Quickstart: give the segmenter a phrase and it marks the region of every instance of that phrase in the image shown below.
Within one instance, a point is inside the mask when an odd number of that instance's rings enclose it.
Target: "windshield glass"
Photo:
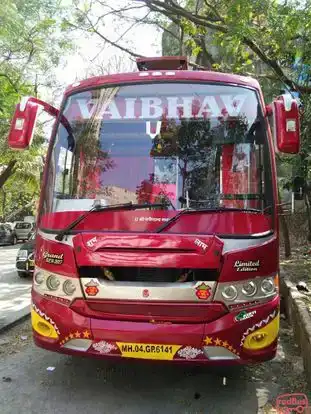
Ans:
[[[110,87],[103,87],[75,94],[69,97],[64,108],[64,114],[73,130],[71,134],[61,123],[58,129],[50,162],[44,209],[45,213],[86,210],[92,207],[95,199],[101,199],[102,206],[128,202],[139,203],[171,202],[177,210],[185,207],[200,208],[228,207],[257,209],[262,211],[272,205],[272,191],[270,161],[264,124],[256,92],[246,88],[215,84],[156,83]]]
[[[31,224],[29,223],[17,223],[15,227],[17,229],[29,229],[31,226]]]

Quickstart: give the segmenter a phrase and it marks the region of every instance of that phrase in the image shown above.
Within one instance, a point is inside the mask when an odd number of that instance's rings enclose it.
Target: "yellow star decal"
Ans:
[[[77,330],[74,335],[75,335],[76,338],[80,338],[81,335]]]
[[[217,346],[221,346],[221,342],[223,342],[218,338],[217,337],[215,341],[214,339],[214,344]]]
[[[90,331],[89,333],[86,329],[83,333],[83,337],[85,338],[89,338],[90,336]]]
[[[207,345],[214,343],[213,342],[212,338],[207,336],[206,337],[203,342]]]
[[[69,337],[72,339],[74,338],[74,334],[70,333]]]
[[[223,347],[227,348],[228,344],[229,345],[227,341],[223,341],[222,344]]]

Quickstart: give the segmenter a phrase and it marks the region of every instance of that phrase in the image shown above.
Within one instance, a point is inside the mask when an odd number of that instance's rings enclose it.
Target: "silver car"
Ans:
[[[14,231],[15,235],[17,240],[21,240],[24,241],[28,240],[29,237],[34,227],[33,223],[25,222],[18,222],[15,224]]]

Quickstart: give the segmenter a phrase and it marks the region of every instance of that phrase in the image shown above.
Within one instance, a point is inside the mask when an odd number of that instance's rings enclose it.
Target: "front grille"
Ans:
[[[152,322],[163,321],[175,323],[195,323],[210,322],[215,320],[227,313],[225,306],[219,303],[198,303],[158,302],[127,301],[105,300],[87,300],[88,309],[93,312],[92,316],[106,319],[140,321],[145,321]],[[75,305],[72,306],[79,314],[79,309],[75,309]]]
[[[26,261],[17,261],[16,263],[16,267],[19,271],[20,270],[26,271],[27,269],[26,265]]]
[[[85,266],[79,268],[80,277],[84,277],[118,281],[136,282],[169,283],[180,282],[203,281],[217,281],[219,274],[218,270],[210,269],[188,269],[166,268],[133,267],[116,267],[102,268],[98,266]],[[110,279],[105,276],[105,268],[114,278]]]

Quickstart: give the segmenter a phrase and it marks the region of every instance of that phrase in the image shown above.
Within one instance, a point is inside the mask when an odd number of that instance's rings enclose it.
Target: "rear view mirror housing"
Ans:
[[[36,126],[38,111],[40,106],[51,116],[57,117],[59,113],[59,110],[47,103],[37,98],[31,97],[24,97],[19,104],[16,105],[15,113],[14,113],[8,138],[8,144],[11,149],[20,150],[27,149],[31,145],[35,128]]]
[[[10,148],[20,150],[28,148],[31,144],[36,124],[38,111],[39,107],[37,103],[33,102],[27,98],[23,98],[22,100],[16,107],[11,126],[8,139],[8,143]]]
[[[273,135],[275,147],[275,151],[290,154],[295,154],[299,153],[300,147],[300,133],[299,110],[298,101],[288,94],[284,94],[275,99],[272,104],[266,107],[266,112],[269,117]]]

